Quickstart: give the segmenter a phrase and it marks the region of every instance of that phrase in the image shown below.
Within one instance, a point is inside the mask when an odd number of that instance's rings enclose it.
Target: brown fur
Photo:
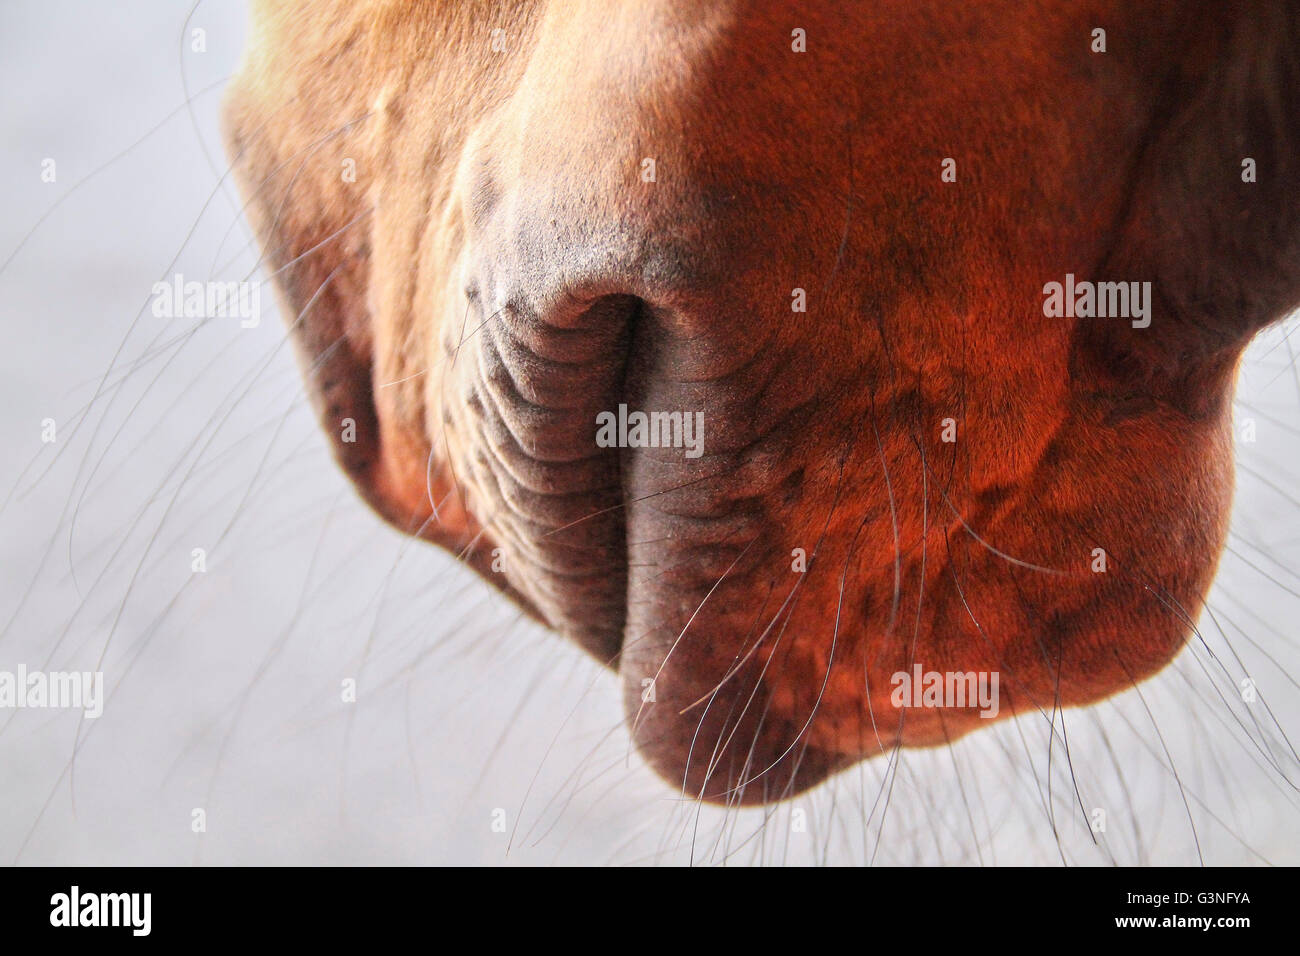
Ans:
[[[1230,396],[1237,359],[1255,331],[1297,305],[1297,11],[1294,3],[810,3],[436,3],[262,0],[226,116],[230,148],[282,295],[324,428],[361,493],[389,521],[458,552],[530,612],[620,669],[634,739],[661,773],[710,799],[765,800],[809,786],[831,771],[893,746],[941,744],[982,725],[974,708],[898,711],[889,704],[889,675],[911,669],[1001,672],[1004,716],[1097,701],[1161,669],[1186,642],[1222,549],[1231,490]],[[623,400],[635,408],[704,410],[707,454],[694,461],[671,449],[597,451],[593,415]],[[1042,286],[1065,276],[1154,283],[1153,323],[1044,317]],[[1089,51],[1092,28],[1107,29],[1107,53]],[[940,181],[941,158],[957,159],[957,183]],[[1240,181],[1245,156],[1259,161],[1259,182]],[[793,288],[807,290],[807,313],[790,311]],[[807,30],[807,53],[791,52],[793,28]],[[345,418],[357,421],[357,442],[338,442]],[[811,556],[805,574],[790,570],[794,548]],[[939,440],[946,417],[957,420],[958,442]],[[657,182],[639,178],[644,157],[656,158]],[[1095,547],[1109,555],[1105,574],[1091,570]],[[506,51],[492,52],[492,29],[504,30]],[[642,701],[643,679],[655,679],[655,702]]]

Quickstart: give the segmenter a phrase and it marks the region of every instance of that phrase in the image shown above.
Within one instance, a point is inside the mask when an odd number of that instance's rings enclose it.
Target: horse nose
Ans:
[[[841,429],[801,431],[821,405],[812,383],[827,382],[827,369],[809,342],[853,334],[835,322],[811,329],[800,286],[809,275],[830,276],[843,249],[844,205],[840,173],[787,159],[787,135],[816,136],[822,114],[786,106],[780,92],[720,82],[705,63],[721,32],[687,22],[668,30],[653,4],[623,7],[597,40],[575,43],[562,22],[547,22],[525,73],[511,95],[479,123],[460,156],[453,190],[461,238],[452,269],[471,300],[469,319],[449,311],[441,325],[449,356],[465,327],[478,337],[451,375],[464,400],[449,404],[476,512],[505,553],[505,574],[558,629],[619,667],[633,740],[651,765],[690,796],[728,804],[786,797],[829,775],[845,758],[804,732],[817,703],[791,691],[788,673],[768,685],[757,658],[731,675],[727,663],[742,648],[744,594],[708,604],[704,627],[682,628],[732,557],[753,541],[755,558],[778,538],[811,446]],[[623,408],[701,423],[695,449],[675,446],[601,448],[596,442],[596,416]],[[705,140],[698,125],[722,108],[722,85],[730,120]],[[746,566],[727,580],[744,592],[758,587],[759,568]],[[774,107],[790,117],[789,128],[774,136],[769,118]]]

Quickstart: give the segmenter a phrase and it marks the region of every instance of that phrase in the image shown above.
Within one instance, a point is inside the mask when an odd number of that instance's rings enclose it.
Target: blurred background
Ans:
[[[0,596],[0,670],[103,670],[108,703],[97,720],[64,710],[0,710],[0,862],[33,864],[436,863],[1300,863],[1296,751],[1300,542],[1300,386],[1292,321],[1265,333],[1250,351],[1238,398],[1238,494],[1230,544],[1199,638],[1161,677],[1095,708],[1005,722],[948,748],[877,759],[786,805],[737,813],[699,807],[656,779],[629,750],[615,683],[571,648],[527,622],[445,554],[392,533],[353,496],[319,436],[269,295],[256,329],[232,319],[160,319],[147,307],[155,281],[258,278],[258,262],[218,137],[217,110],[245,38],[242,2],[5,0],[0,18]],[[1247,677],[1259,688],[1256,701],[1241,699]],[[1105,810],[1105,830],[1090,826],[1094,808]],[[343,700],[346,680],[356,681],[356,702]]]

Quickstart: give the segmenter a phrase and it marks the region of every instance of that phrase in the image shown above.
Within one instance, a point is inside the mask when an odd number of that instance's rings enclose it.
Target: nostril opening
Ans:
[[[500,535],[508,581],[534,605],[549,625],[605,663],[613,666],[622,647],[627,603],[627,558],[624,499],[618,447],[604,448],[596,441],[599,413],[617,409],[625,390],[625,369],[641,302],[636,296],[615,293],[584,300],[566,293],[558,295],[559,307],[539,312],[519,290],[511,290],[495,321],[484,322],[474,364],[467,367],[469,398],[463,400],[469,419],[461,430],[468,445],[461,454],[481,462],[477,483],[485,512],[497,511],[492,523],[515,533]],[[477,294],[477,284],[470,283],[465,294]]]

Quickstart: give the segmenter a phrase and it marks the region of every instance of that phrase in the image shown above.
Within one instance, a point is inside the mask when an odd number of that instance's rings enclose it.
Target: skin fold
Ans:
[[[989,723],[976,706],[900,708],[891,700],[893,674],[913,671],[998,673],[1001,718],[1102,700],[1161,670],[1188,641],[1223,547],[1232,489],[1231,397],[1239,356],[1254,334],[1299,304],[1297,225],[1300,13],[1294,3],[806,2],[261,2],[224,112],[227,143],[325,434],[361,495],[391,524],[451,550],[532,615],[619,672],[630,734],[647,762],[690,795],[728,804],[778,800],[891,747],[940,745]],[[599,446],[597,416],[619,408],[702,413],[704,449]],[[1150,320],[1044,315],[1044,284],[1077,280],[1151,283]]]

